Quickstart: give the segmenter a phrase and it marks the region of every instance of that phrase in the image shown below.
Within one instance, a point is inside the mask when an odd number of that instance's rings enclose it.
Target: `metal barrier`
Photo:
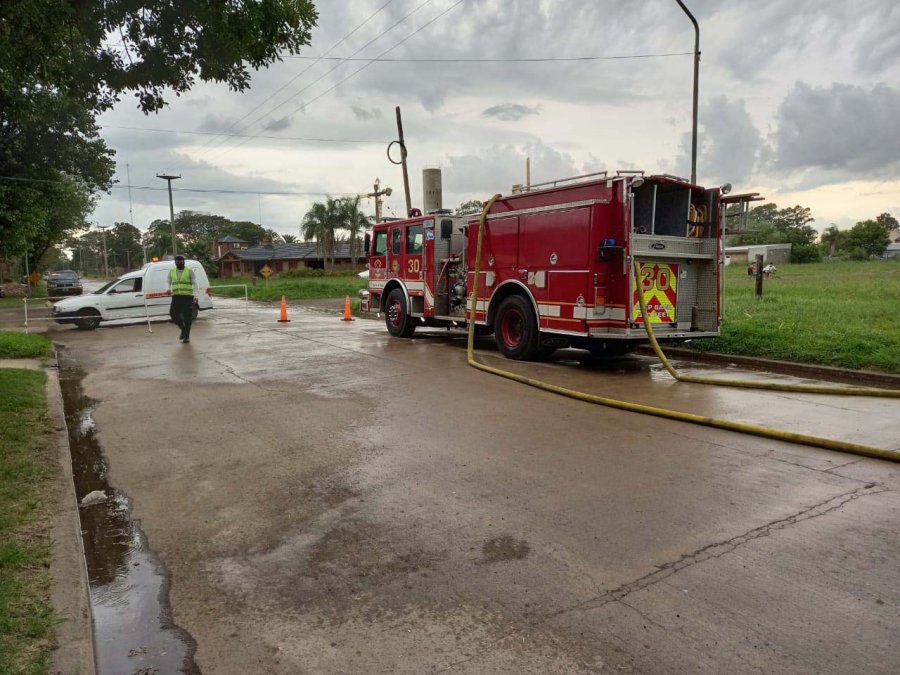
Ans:
[[[54,317],[50,316],[37,317],[35,316],[29,317],[28,300],[39,300],[43,303],[48,303],[52,304],[53,297],[33,298],[23,297],[24,315],[24,326],[26,334],[29,332],[29,321],[54,321]],[[145,317],[147,324],[148,332],[152,333],[151,318],[146,300],[160,297],[169,296],[168,292],[160,292],[158,293],[148,293],[143,296],[145,312]],[[244,289],[244,312],[249,310],[248,284],[229,284],[209,287],[211,291],[215,289],[236,287]]]
[[[31,298],[27,297],[23,297],[24,313],[24,324],[26,335],[28,332],[29,319],[28,308],[28,303],[29,299],[43,301],[45,304],[51,300],[47,297],[39,298]],[[53,321],[52,317],[38,317],[31,319],[34,321]]]
[[[209,286],[210,290],[222,288],[243,287],[244,291],[244,297],[245,303],[244,310],[248,311],[249,307],[248,290],[248,284],[230,284],[228,285]]]

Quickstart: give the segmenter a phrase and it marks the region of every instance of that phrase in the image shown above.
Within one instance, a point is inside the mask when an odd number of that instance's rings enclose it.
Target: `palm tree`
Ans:
[[[293,244],[297,242],[297,236],[289,234],[284,234],[279,236],[281,236],[281,240],[286,244]]]
[[[325,264],[331,259],[332,266],[334,266],[336,230],[341,227],[341,200],[327,197],[325,203],[315,202],[303,218],[301,228],[305,241],[315,241],[317,246],[317,252],[323,256]]]
[[[362,240],[360,236],[360,232],[365,232],[368,228],[370,224],[367,216],[359,208],[360,197],[354,198],[346,198],[343,200],[343,222],[342,229],[348,232],[350,254],[353,270],[356,270],[357,261],[361,254]]]
[[[839,230],[835,224],[831,224],[830,226],[824,229],[820,236],[820,240],[823,245],[828,247],[829,253],[830,256],[834,256],[837,250],[846,239],[847,234]]]

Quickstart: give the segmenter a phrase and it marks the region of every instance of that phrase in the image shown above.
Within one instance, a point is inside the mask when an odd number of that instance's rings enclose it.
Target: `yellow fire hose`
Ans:
[[[671,376],[678,381],[682,382],[778,391],[835,395],[868,396],[887,398],[900,398],[900,390],[864,387],[840,387],[798,384],[784,384],[765,382],[732,380],[684,375],[678,372],[671,364],[663,352],[657,340],[650,321],[648,321],[645,300],[642,292],[638,292],[638,297],[645,330],[655,353]],[[635,279],[639,278],[640,273],[638,262],[634,261]]]
[[[817,447],[864,456],[900,462],[900,452],[809,435],[768,428],[756,425],[719,419],[672,410],[622,401],[568,389],[480,363],[474,359],[474,344],[476,305],[478,293],[482,244],[487,214],[493,203],[502,196],[498,194],[492,197],[483,208],[480,219],[476,247],[473,288],[470,303],[470,320],[468,326],[467,359],[469,365],[483,371],[550,392],[587,402],[623,410],[748,434],[770,439]],[[638,293],[644,313],[642,294]],[[714,379],[708,383],[719,384]],[[652,329],[647,333],[652,335]]]

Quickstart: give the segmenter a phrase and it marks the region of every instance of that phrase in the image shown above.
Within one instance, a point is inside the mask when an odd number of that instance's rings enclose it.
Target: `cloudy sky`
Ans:
[[[157,115],[143,116],[129,96],[101,119],[105,139],[117,152],[119,187],[102,197],[93,218],[98,225],[129,220],[128,164],[134,224],[144,230],[153,219],[168,217],[168,199],[157,173],[180,172],[174,206],[259,222],[280,232],[297,234],[300,219],[314,200],[371,191],[376,176],[393,189],[385,215],[403,215],[402,170],[386,161],[386,144],[396,137],[395,106],[401,106],[408,152],[413,206],[422,204],[421,169],[442,168],[444,207],[452,208],[469,199],[509,192],[512,184],[524,182],[525,158],[531,157],[533,183],[600,170],[632,169],[689,176],[693,29],[675,0],[333,0],[318,3],[320,16],[311,46],[302,54],[254,74],[251,91],[238,95],[223,85],[201,84]],[[709,185],[731,182],[736,192],[757,191],[782,207],[800,204],[811,208],[819,230],[834,222],[843,228],[887,210],[900,217],[900,5],[894,0],[686,0],[701,26],[699,183]]]

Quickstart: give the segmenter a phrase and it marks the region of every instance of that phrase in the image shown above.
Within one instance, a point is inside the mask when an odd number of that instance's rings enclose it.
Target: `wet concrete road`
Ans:
[[[391,339],[376,321],[342,322],[334,315],[293,310],[290,324],[280,325],[275,308],[219,311],[195,325],[191,345],[181,345],[171,325],[111,327],[88,333],[62,328],[52,335],[87,372],[84,394],[100,401],[93,413],[108,462],[110,485],[128,494],[147,541],[170,575],[171,619],[197,641],[196,664],[206,673],[778,672],[887,673],[900,670],[900,465],[765,440],[602,408],[552,395],[467,368],[463,341],[439,333],[407,342]],[[513,364],[498,357],[487,340],[480,358],[565,386],[630,400],[893,448],[900,447],[897,401],[750,392],[674,383],[640,358],[604,365],[578,362],[573,351],[551,364]]]

